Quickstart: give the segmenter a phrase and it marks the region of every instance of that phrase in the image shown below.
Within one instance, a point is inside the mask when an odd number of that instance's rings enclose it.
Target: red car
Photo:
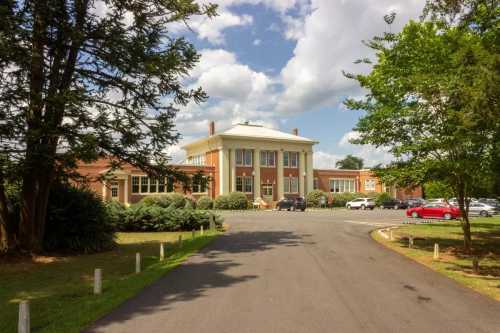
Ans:
[[[407,209],[406,214],[408,217],[419,218],[436,218],[448,220],[455,218],[455,219],[461,217],[460,210],[456,207],[448,205],[439,203],[433,203],[431,204],[427,204],[419,207],[415,207]]]

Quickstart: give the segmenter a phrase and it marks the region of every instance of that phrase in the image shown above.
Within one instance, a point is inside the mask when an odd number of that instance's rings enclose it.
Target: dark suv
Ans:
[[[285,209],[290,211],[290,210],[294,211],[297,210],[305,211],[306,207],[306,202],[304,198],[302,197],[299,197],[295,198],[285,198],[278,201],[276,208],[280,211]]]
[[[408,208],[408,202],[406,201],[395,199],[389,199],[391,200],[387,200],[382,203],[381,208],[386,209],[404,209]]]

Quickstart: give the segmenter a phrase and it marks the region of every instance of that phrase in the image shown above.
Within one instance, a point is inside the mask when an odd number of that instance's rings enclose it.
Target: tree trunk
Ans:
[[[462,187],[459,186],[457,198],[459,206],[460,211],[462,216],[461,220],[461,224],[463,232],[464,240],[464,251],[466,254],[470,254],[472,249],[472,241],[470,223],[468,215],[469,211],[469,206],[470,200],[466,198],[465,191]]]

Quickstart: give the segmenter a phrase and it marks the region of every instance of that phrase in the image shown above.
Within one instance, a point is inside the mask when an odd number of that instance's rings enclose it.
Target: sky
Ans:
[[[182,144],[207,135],[209,121],[214,119],[217,131],[229,128],[232,124],[247,121],[288,132],[297,127],[300,135],[320,141],[314,148],[314,163],[316,168],[334,168],[335,162],[349,153],[364,158],[366,167],[390,162],[391,156],[385,149],[351,144],[348,140],[357,136],[353,129],[364,112],[348,110],[342,104],[346,97],[359,97],[365,94],[355,81],[347,79],[342,75],[342,71],[366,73],[369,69],[368,65],[354,65],[354,60],[362,58],[373,58],[373,54],[361,42],[388,30],[382,16],[394,11],[398,15],[391,29],[396,32],[411,19],[419,19],[425,0],[209,0],[219,5],[217,18],[193,17],[189,22],[190,29],[183,25],[172,26],[171,31],[178,36],[184,36],[195,45],[201,54],[201,60],[195,69],[191,72],[186,84],[193,87],[201,86],[210,97],[207,102],[200,104],[191,103],[184,107],[180,107],[176,122],[176,128],[183,136],[178,145],[169,149],[174,163],[183,160]]]

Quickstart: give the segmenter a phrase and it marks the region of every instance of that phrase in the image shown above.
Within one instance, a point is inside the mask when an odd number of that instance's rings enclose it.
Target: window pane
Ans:
[[[132,181],[132,193],[139,193],[139,181],[140,177],[136,176],[133,176],[131,177]]]
[[[145,176],[142,176],[141,179],[141,193],[148,193],[148,180],[149,178]]]
[[[265,151],[261,151],[260,154],[260,162],[261,166],[266,166],[266,153]]]
[[[298,191],[298,178],[296,177],[292,177],[291,180],[291,192],[293,193],[297,193]]]
[[[284,179],[284,192],[286,193],[290,193],[290,179],[291,178],[287,177],[282,178]]]
[[[252,177],[245,177],[244,180],[245,184],[244,185],[244,192],[248,193],[252,193]]]
[[[250,150],[245,150],[245,165],[248,166],[252,166],[252,151]]]
[[[289,152],[284,152],[283,155],[283,163],[284,167],[289,167]]]
[[[268,153],[269,163],[268,161],[269,166],[275,166],[275,152],[273,151],[269,152]]]
[[[243,151],[240,149],[236,149],[236,165],[243,165]]]
[[[291,163],[291,167],[297,167],[298,163],[298,154],[299,153],[296,152],[292,153]]]
[[[240,177],[236,177],[236,191],[239,192],[243,192],[242,178]]]
[[[157,179],[155,178],[150,178],[150,183],[149,192],[152,193],[157,193]]]
[[[165,179],[164,177],[160,177],[158,181],[158,192],[160,193],[164,193],[165,191]]]

